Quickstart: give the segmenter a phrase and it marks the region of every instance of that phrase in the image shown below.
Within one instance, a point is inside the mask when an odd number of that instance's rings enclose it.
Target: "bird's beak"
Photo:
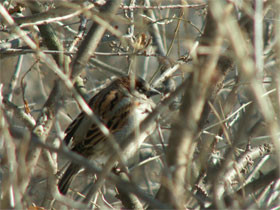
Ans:
[[[157,95],[162,95],[162,93],[156,89],[151,87],[150,88],[147,95],[149,97]]]

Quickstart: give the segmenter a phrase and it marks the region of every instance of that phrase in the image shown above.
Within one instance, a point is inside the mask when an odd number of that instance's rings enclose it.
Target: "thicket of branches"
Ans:
[[[279,136],[280,82],[279,64],[280,52],[280,2],[276,0],[251,0],[245,1],[207,0],[151,0],[59,1],[4,0],[0,4],[0,65],[0,155],[1,209],[39,209],[82,208],[217,209],[231,208],[238,209],[278,209],[280,201],[280,140]],[[99,168],[92,162],[70,151],[61,143],[64,130],[81,110],[94,119],[94,115],[85,102],[115,76],[121,76],[129,73],[139,75],[164,94],[154,99],[158,106],[139,127],[141,132],[157,120],[157,129],[146,141],[128,166],[128,173],[115,174],[111,172],[112,164],[107,164],[105,168]],[[67,196],[61,195],[57,188],[57,181],[64,165],[71,160],[87,169],[75,179]],[[134,139],[126,137],[129,143]],[[112,152],[116,159],[118,153]]]

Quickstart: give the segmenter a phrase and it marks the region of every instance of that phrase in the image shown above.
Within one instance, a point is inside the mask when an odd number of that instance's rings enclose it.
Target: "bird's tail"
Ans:
[[[76,164],[71,163],[63,175],[58,184],[58,188],[60,192],[64,195],[66,194],[69,188],[69,187],[75,176],[79,172],[80,168],[80,166]]]

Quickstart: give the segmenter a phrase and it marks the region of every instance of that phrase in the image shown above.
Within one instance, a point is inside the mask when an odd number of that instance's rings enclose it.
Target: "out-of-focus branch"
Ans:
[[[279,175],[276,169],[272,170],[267,174],[263,175],[257,179],[253,181],[247,185],[241,188],[241,189],[234,193],[229,195],[228,193],[224,198],[226,206],[230,207],[233,203],[236,200],[232,198],[238,196],[239,196],[245,198],[251,194],[255,193],[262,188],[266,187],[267,186],[272,182],[278,179],[279,179]],[[211,205],[206,209],[212,209],[216,208],[215,205]],[[255,200],[251,201],[255,203]]]
[[[32,142],[32,138],[37,137],[35,138],[40,138],[42,142],[45,142],[52,126],[53,121],[55,114],[57,110],[57,103],[59,102],[60,94],[60,86],[58,81],[56,81],[53,89],[48,99],[45,104],[42,112],[41,113],[31,134],[31,138],[30,142]],[[26,154],[26,168],[28,173],[28,177],[19,177],[19,184],[20,190],[22,194],[24,193],[30,180],[32,174],[36,165],[42,149],[36,147],[35,148],[33,144],[29,144],[28,150]],[[39,28],[42,36],[48,48],[52,50],[63,50],[63,47],[54,30],[50,25],[40,25]],[[36,1],[31,4],[26,3],[30,5],[30,8],[33,13],[37,13],[44,12],[44,7],[40,3]],[[62,66],[64,57],[63,53],[61,53],[53,56],[58,65]],[[15,24],[14,21],[9,19],[10,18],[5,12],[2,7],[2,13],[10,25]],[[35,44],[30,40],[27,41],[33,46]],[[23,33],[19,28],[18,30],[18,34]],[[38,48],[35,45],[34,48]]]
[[[17,64],[13,75],[9,85],[9,88],[6,94],[6,98],[7,97],[9,101],[12,101],[13,96],[13,92],[15,88],[18,81],[19,75],[22,68],[23,55],[20,55],[18,58]]]
[[[181,5],[182,4],[175,5],[163,5],[151,6],[150,4],[146,5],[140,5],[130,6],[132,5],[128,6],[123,5],[119,8],[126,10],[135,9],[146,9],[144,10],[150,9],[152,10],[157,9],[161,10],[166,9],[172,9],[189,8],[195,8],[199,7],[198,8],[202,7],[202,8],[206,6],[206,4],[202,4],[204,3],[200,4],[191,4]]]
[[[15,21],[21,28],[36,25],[44,25],[55,22],[69,19],[79,15],[95,7],[93,4],[87,6],[83,8],[78,5],[69,3],[69,2],[65,5],[58,6],[57,8],[46,11],[43,11],[43,9],[38,9],[38,1],[34,6],[33,2],[28,4],[27,5],[31,8],[32,12],[36,10],[41,13],[36,13],[31,16],[20,17],[14,18]],[[31,6],[29,5],[32,4]]]
[[[42,156],[45,162],[46,167],[47,171],[49,174],[47,177],[48,192],[46,192],[45,198],[43,206],[48,208],[48,209],[52,208],[52,205],[54,201],[55,198],[57,202],[60,202],[69,207],[74,208],[81,209],[85,209],[86,207],[87,206],[79,202],[76,202],[69,198],[65,196],[61,195],[57,187],[57,180],[55,176],[57,172],[57,167],[52,158],[50,151],[46,150],[44,150]]]
[[[256,64],[250,54],[248,54],[248,50],[252,49],[246,40],[232,14],[227,15],[225,19],[224,12],[224,1],[213,1],[215,9],[215,19],[223,20],[219,25],[226,33],[229,38],[231,45],[239,64],[242,75],[246,81],[249,81],[249,86],[254,98],[258,105],[259,109],[263,116],[267,124],[267,130],[270,134],[275,147],[275,151],[277,155],[278,165],[280,162],[280,143],[278,138],[276,137],[279,130],[279,125],[275,118],[275,112],[271,102],[271,98],[265,98],[261,97],[266,91],[263,85],[263,80],[258,77],[255,66]]]
[[[56,32],[50,24],[46,25],[40,25],[38,26],[42,37],[45,43],[49,50],[56,50],[63,51],[63,46],[58,37]],[[30,8],[33,14],[38,14],[42,12],[46,12],[42,4],[37,1],[32,1],[34,2],[26,2],[27,4]],[[64,61],[64,55],[63,53],[59,53],[59,54],[53,56],[59,66],[62,66]]]
[[[72,161],[70,162],[76,163],[80,165],[85,168],[88,172],[95,174],[100,174],[104,171],[102,170],[89,160],[74,152],[64,148],[63,145],[61,148],[57,148],[49,145],[44,142],[42,142],[40,138],[35,136],[33,137],[35,138],[31,139],[34,146],[49,150],[50,152],[54,152],[58,153],[68,159]],[[142,191],[139,187],[132,183],[119,179],[116,175],[112,174],[110,174],[111,170],[109,170],[106,181],[107,180],[118,185],[124,192],[128,192],[132,193],[136,195],[141,199],[145,201],[150,204],[153,208],[168,208],[168,206],[167,206],[148,195]],[[65,196],[62,196],[58,191],[58,189],[55,185],[53,189],[54,196],[57,200],[67,205],[67,199],[65,200]],[[82,204],[76,203],[74,203],[70,205],[73,206],[81,205]],[[146,120],[146,126],[148,121],[149,122],[153,121],[153,117],[152,119]],[[116,159],[116,152],[112,157],[111,159]],[[128,142],[131,138],[127,138]],[[108,162],[112,162],[114,161],[110,161]],[[171,103],[171,101],[168,102]]]
[[[10,110],[12,110],[17,118],[23,121],[26,126],[31,130],[33,129],[36,124],[35,120],[31,115],[27,114],[21,109],[14,104],[9,101],[4,99],[3,102],[4,106],[5,104],[5,109]]]
[[[163,176],[162,179],[161,187],[157,195],[158,199],[166,202],[176,208],[183,208],[186,194],[185,191],[185,179],[191,183],[190,173],[191,173],[193,154],[195,147],[194,137],[196,134],[199,127],[199,123],[207,97],[211,94],[212,88],[216,85],[215,76],[220,73],[216,71],[216,65],[220,54],[220,50],[222,42],[222,34],[219,34],[216,23],[212,13],[215,11],[209,10],[206,20],[206,27],[200,42],[200,46],[211,47],[212,49],[212,55],[199,55],[196,68],[190,78],[183,98],[183,102],[180,110],[179,119],[174,123],[173,123],[171,135],[169,139],[169,145],[167,153],[167,161],[170,173]],[[165,181],[171,175],[172,184]]]
[[[16,146],[14,141],[13,141],[9,132],[8,125],[3,117],[0,122],[0,128],[1,138],[5,140],[2,147],[4,147],[6,152],[5,152],[1,158],[1,160],[2,160],[6,159],[8,168],[7,171],[8,171],[2,178],[2,171],[1,174],[1,179],[6,181],[4,182],[1,180],[2,184],[1,189],[1,200],[0,202],[1,208],[7,209],[14,208],[23,208],[22,205],[21,200],[21,196],[18,185],[18,181],[17,170],[19,165],[18,164],[16,158]],[[3,85],[1,83],[0,86],[0,116],[2,117],[4,116],[4,112],[3,99],[2,90]]]
[[[41,113],[31,134],[31,138],[30,140],[26,158],[26,166],[27,170],[30,174],[31,175],[32,174],[34,170],[41,152],[41,148],[36,147],[33,143],[32,144],[34,138],[39,138],[41,142],[45,142],[47,138],[53,123],[54,117],[55,116],[58,109],[58,104],[60,97],[60,93],[61,93],[58,82],[56,82],[52,91],[48,99],[45,104]],[[21,178],[20,183],[21,192],[24,193],[31,177],[19,177]]]
[[[130,209],[143,209],[143,207],[141,203],[137,197],[134,194],[130,193],[126,192],[128,191],[123,191],[121,188],[121,186],[116,185],[116,187],[118,190],[117,198],[120,199],[123,204],[125,208]],[[126,181],[128,181],[129,180],[127,175],[124,173],[122,172],[117,175],[119,176],[121,180]]]
[[[91,56],[95,51],[102,37],[106,30],[106,28],[104,25],[100,25],[96,23],[93,23],[93,24],[89,30],[85,38],[82,42],[77,52],[76,58],[73,62],[71,77],[74,78],[77,76],[83,71]],[[115,14],[120,3],[120,0],[108,0],[105,5],[101,6],[100,12],[102,16],[106,17],[106,15],[111,16]]]
[[[220,197],[217,199],[221,200],[223,197],[223,195],[226,190],[224,186],[231,186],[237,175],[239,175],[240,176],[246,167],[247,166],[251,164],[256,159],[264,156],[273,152],[274,150],[273,145],[271,144],[265,144],[251,149],[240,156],[236,162],[232,162],[228,164],[230,168],[230,169],[225,172],[223,176],[223,180],[219,179],[219,184],[216,185],[217,195]]]
[[[166,56],[166,51],[164,47],[162,37],[161,37],[159,28],[157,24],[152,24],[150,27],[150,32],[157,47],[157,49],[158,53],[162,56]],[[146,11],[148,15],[151,19],[155,21],[156,19],[155,15],[153,10],[150,10]],[[148,6],[152,5],[150,3],[150,0],[145,0],[146,5]]]

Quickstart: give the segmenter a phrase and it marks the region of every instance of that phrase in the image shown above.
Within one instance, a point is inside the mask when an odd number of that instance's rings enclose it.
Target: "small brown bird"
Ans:
[[[121,143],[125,136],[132,132],[146,117],[151,112],[155,105],[153,101],[149,97],[159,93],[158,91],[150,87],[149,84],[139,77],[138,76],[132,84],[130,77],[127,76],[116,79],[108,86],[92,97],[88,104],[96,115],[98,116],[100,121],[106,125],[118,143]],[[65,144],[70,146],[71,150],[91,160],[95,161],[99,164],[105,164],[112,153],[111,145],[95,123],[92,123],[91,119],[86,114],[82,112],[78,116],[69,126],[65,131],[66,135],[64,139]],[[58,184],[58,188],[62,194],[66,194],[71,183],[76,174],[77,175],[81,168],[78,164],[71,163],[63,175]],[[125,160],[129,159],[139,148],[147,136],[153,132],[155,126],[152,126],[151,128],[138,138],[136,142],[129,149],[125,154]]]

